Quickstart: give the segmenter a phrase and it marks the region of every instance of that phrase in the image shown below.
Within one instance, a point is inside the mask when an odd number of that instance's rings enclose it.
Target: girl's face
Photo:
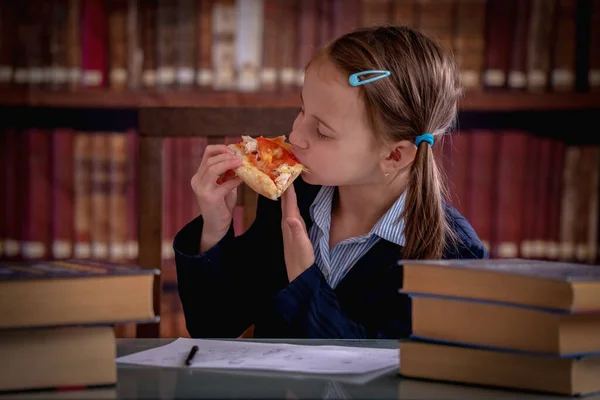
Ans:
[[[306,71],[304,86],[302,92],[302,110],[295,119],[289,138],[296,156],[310,171],[302,175],[303,180],[310,184],[333,186],[368,184],[380,181],[383,173],[380,167],[380,161],[383,155],[382,150],[376,143],[374,134],[368,125],[363,101],[359,97],[359,89],[349,85],[348,80],[329,60],[319,60],[312,63]]]

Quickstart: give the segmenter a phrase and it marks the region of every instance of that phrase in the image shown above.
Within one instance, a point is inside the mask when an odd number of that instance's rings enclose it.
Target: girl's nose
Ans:
[[[288,137],[289,142],[292,144],[292,148],[302,150],[308,148],[308,141],[306,140],[306,136],[303,130],[304,128],[302,124],[296,123],[294,126]]]

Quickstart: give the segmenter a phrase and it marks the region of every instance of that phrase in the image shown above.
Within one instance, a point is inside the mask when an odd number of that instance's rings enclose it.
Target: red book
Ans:
[[[52,234],[52,257],[57,259],[64,258],[69,258],[73,256],[74,234],[74,215],[73,211],[74,203],[74,131],[70,129],[56,129],[52,134],[52,200],[51,204],[52,210],[51,214]]]
[[[473,132],[469,139],[471,146],[468,191],[468,196],[469,212],[468,210],[469,221],[486,248],[491,249],[495,243],[493,218],[497,196],[495,183],[496,179],[498,144],[498,136],[496,132],[489,130],[478,130]]]
[[[81,7],[81,50],[82,86],[92,88],[105,87],[107,83],[108,56],[107,58],[108,30],[107,10],[104,1],[94,0],[82,0]]]
[[[495,219],[495,242],[492,247],[492,256],[496,258],[519,258],[519,251],[522,239],[522,229],[523,219],[525,215],[522,202],[527,183],[528,157],[528,132],[516,130],[500,132],[498,139],[498,158],[497,177],[494,181],[496,186],[497,200],[494,211],[490,216]]]
[[[18,174],[20,170],[18,148],[19,150],[19,131],[15,128],[9,128],[3,133],[4,141],[2,144],[4,152],[3,157],[3,178],[4,203],[1,211],[4,234],[4,257],[10,260],[18,259],[20,255],[20,245],[19,238],[20,232],[19,227],[20,203],[17,196],[17,191],[19,179]]]
[[[470,149],[470,138],[473,136],[465,130],[451,137],[445,138],[444,147],[444,169],[447,176],[447,183],[451,205],[457,209],[465,218],[470,219],[469,210],[469,191]]]
[[[19,187],[22,211],[20,215],[21,241],[21,252],[23,257],[27,259],[45,259],[50,256],[51,234],[51,196],[50,176],[51,166],[50,158],[51,150],[51,136],[49,132],[38,128],[27,128],[22,134],[20,143],[21,177]]]

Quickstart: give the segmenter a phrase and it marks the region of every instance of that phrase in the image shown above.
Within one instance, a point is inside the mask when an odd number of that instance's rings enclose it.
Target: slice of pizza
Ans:
[[[242,165],[233,171],[252,189],[263,196],[276,201],[306,168],[296,159],[291,150],[291,145],[285,141],[285,135],[273,138],[242,136],[242,141],[235,144],[228,145],[242,158]]]

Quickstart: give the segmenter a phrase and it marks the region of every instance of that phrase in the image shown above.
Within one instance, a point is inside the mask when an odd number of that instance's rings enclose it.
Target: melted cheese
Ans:
[[[242,136],[243,143],[244,147],[246,153],[252,153],[257,151],[257,141],[256,139],[249,136]]]

